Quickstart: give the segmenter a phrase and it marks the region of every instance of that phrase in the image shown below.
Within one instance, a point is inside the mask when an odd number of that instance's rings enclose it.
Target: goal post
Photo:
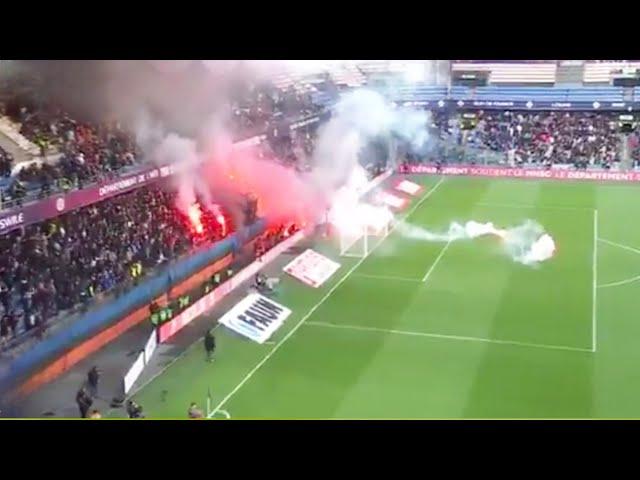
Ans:
[[[360,258],[368,255],[368,249],[369,245],[367,231],[366,227],[365,227],[354,232],[345,233],[341,231],[339,234],[340,246],[340,256]]]
[[[379,237],[381,239],[385,238],[388,234],[390,229],[390,222],[384,222],[377,226],[364,226],[352,232],[347,233],[339,232],[340,250],[340,256],[360,258],[365,257],[370,253],[371,245],[371,238]]]

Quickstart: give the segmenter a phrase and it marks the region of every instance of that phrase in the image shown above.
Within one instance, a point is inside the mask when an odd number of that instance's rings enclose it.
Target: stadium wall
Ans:
[[[557,169],[525,168],[497,167],[482,167],[469,165],[447,166],[439,170],[436,166],[423,164],[425,165],[404,165],[399,167],[398,171],[402,174],[423,174],[457,176],[468,176],[535,179],[545,179],[560,180],[625,182],[640,183],[640,172],[620,172],[601,170],[579,170]]]
[[[148,305],[155,299],[162,299],[168,290],[176,293],[189,290],[199,279],[192,276],[214,262],[223,265],[226,257],[230,257],[246,243],[264,230],[266,224],[262,221],[258,221],[244,231],[239,232],[207,249],[166,268],[163,272],[137,286],[116,300],[87,313],[72,325],[39,343],[35,347],[13,361],[0,379],[0,386],[3,391],[13,388],[26,378],[26,382],[20,385],[13,393],[26,394],[58,376],[132,327],[144,320],[148,315]],[[181,282],[178,286],[172,287],[176,282]],[[217,266],[213,263],[211,270]],[[57,359],[48,364],[53,358]]]
[[[0,215],[0,234],[4,234],[14,229],[43,221],[109,198],[119,194],[128,192],[140,187],[147,186],[169,177],[176,173],[176,168],[172,166],[158,167],[148,167],[113,180],[64,194],[55,195],[45,199],[4,211]]]

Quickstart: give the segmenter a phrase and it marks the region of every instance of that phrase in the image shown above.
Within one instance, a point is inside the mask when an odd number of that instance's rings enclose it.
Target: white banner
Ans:
[[[321,285],[336,272],[340,265],[339,263],[335,262],[311,249],[308,249],[284,267],[284,271],[306,284],[315,288]]]
[[[414,183],[407,180],[403,180],[394,188],[408,194],[415,196],[419,193],[422,188],[420,185]]]
[[[138,356],[136,360],[131,367],[124,377],[124,393],[127,394],[144,369],[145,362],[144,359],[144,352],[141,352]]]
[[[408,203],[406,199],[398,197],[388,192],[384,191],[379,191],[376,197],[378,201],[394,209],[399,210],[405,207],[407,203]]]
[[[157,333],[155,329],[154,329],[145,345],[144,350],[144,359],[145,365],[148,364],[152,356],[152,355],[156,348],[158,343],[157,340]]]
[[[281,326],[286,318],[291,314],[291,310],[260,294],[252,293],[246,297],[219,319],[219,322],[234,331],[256,342],[261,344],[268,340],[273,333]]]

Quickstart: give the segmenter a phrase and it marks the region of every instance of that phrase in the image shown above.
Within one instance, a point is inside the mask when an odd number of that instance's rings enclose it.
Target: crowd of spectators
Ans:
[[[214,214],[205,209],[201,210],[202,229],[195,229],[192,220],[175,209],[175,195],[156,187],[146,187],[37,225],[28,226],[0,237],[0,249],[7,253],[0,258],[0,338],[5,340],[23,330],[43,328],[49,318],[76,305],[86,304],[92,298],[140,276],[142,272],[185,253],[200,242],[219,239],[224,234]],[[614,117],[606,113],[562,112],[509,112],[488,111],[479,113],[476,129],[464,131],[459,128],[459,116],[434,112],[432,129],[446,142],[497,153],[513,165],[525,163],[542,164],[584,162],[605,167],[619,159],[619,139]],[[21,169],[17,176],[20,182],[38,182],[44,194],[54,185],[65,181],[66,188],[73,188],[114,173],[135,162],[140,153],[130,136],[116,125],[97,125],[77,122],[63,112],[53,109],[34,112],[23,106],[17,111],[24,135],[56,147],[62,156],[56,166],[42,161]],[[302,117],[317,112],[308,98],[292,87],[285,90],[257,88],[251,90],[248,103],[233,105],[241,128],[267,128],[267,138],[259,147],[260,155],[300,170],[309,169],[319,122],[313,122],[293,130],[271,121],[279,114],[295,112]],[[0,150],[0,176],[11,172],[11,157]],[[640,159],[640,142],[636,140],[631,151],[634,158]]]
[[[254,135],[258,132],[264,132],[272,121],[280,118],[291,117],[303,117],[318,113],[322,108],[313,101],[310,91],[297,88],[291,85],[285,89],[279,89],[271,84],[265,84],[258,87],[252,87],[238,100],[232,104],[233,121],[235,130],[240,138]]]
[[[218,240],[232,231],[228,218],[225,227],[221,227],[217,214],[203,208],[199,209],[201,225],[195,226],[192,216],[181,213],[175,206],[175,195],[156,187],[145,187],[39,224],[18,229],[0,237],[0,249],[7,253],[0,258],[0,343],[5,344],[25,331],[34,331],[39,336],[43,335],[49,321],[59,313],[78,306],[87,306],[93,298],[109,291],[118,291],[155,266],[182,255],[201,243]],[[24,195],[24,183],[38,183],[45,195],[54,184],[73,188],[134,163],[138,153],[129,136],[115,125],[80,124],[61,111],[41,110],[36,113],[23,107],[17,110],[23,134],[48,149],[52,146],[62,154],[57,164],[36,161],[20,170],[9,192],[14,198]],[[276,128],[260,148],[261,155],[295,168],[305,168],[311,155],[317,125],[311,124],[295,130],[278,133]],[[280,112],[297,112],[303,116],[316,112],[314,108],[302,109],[300,102],[309,101],[291,89],[280,95],[256,90],[255,105],[247,111],[254,128],[262,119],[266,128],[276,109]],[[259,244],[268,245],[283,232],[270,232]]]
[[[137,148],[133,136],[114,123],[97,124],[72,118],[68,113],[46,100],[33,98],[22,91],[20,96],[4,101],[0,107],[0,112],[20,126],[20,133],[39,147],[41,158],[20,169],[10,186],[3,191],[3,200],[11,199],[20,202],[30,190],[39,190],[39,197],[47,196],[53,191],[74,189],[118,174],[122,169],[142,160],[142,152]],[[291,86],[282,90],[269,84],[253,86],[242,92],[232,104],[232,128],[238,141],[264,132],[270,125],[285,117],[305,117],[318,112],[321,108],[314,103],[309,92]],[[0,175],[5,175],[10,165],[0,154]],[[58,155],[60,159],[44,161],[45,157]]]
[[[300,171],[307,171],[311,166],[311,160],[316,139],[317,139],[317,128],[320,122],[314,122],[293,130],[287,129],[286,131],[280,132],[276,129],[269,132],[265,141],[261,143],[258,151],[260,156],[264,159],[268,159],[273,160]]]
[[[4,149],[0,147],[0,179],[7,178],[11,176],[12,169],[14,162],[13,156]]]
[[[3,343],[23,331],[35,329],[41,335],[48,320],[60,311],[88,303],[93,297],[138,279],[145,271],[174,258],[205,242],[217,241],[232,230],[228,220],[224,230],[210,211],[202,209],[201,227],[196,231],[188,217],[175,209],[175,195],[156,187],[146,187],[64,215],[49,221],[14,231],[0,237],[0,307],[0,337]]]
[[[614,114],[605,113],[581,112],[537,112],[479,111],[477,115],[477,124],[474,129],[465,131],[461,129],[457,118],[441,114],[434,116],[434,126],[440,133],[441,138],[451,143],[459,145],[463,144],[470,149],[486,150],[502,154],[505,161],[512,165],[533,164],[543,165],[566,164],[590,165],[608,168],[615,162],[620,161],[620,139]]]

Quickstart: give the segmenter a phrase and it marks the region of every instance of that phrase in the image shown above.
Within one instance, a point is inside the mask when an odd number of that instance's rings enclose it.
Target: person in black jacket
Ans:
[[[135,419],[144,418],[143,411],[142,407],[132,400],[127,401],[127,408],[126,406],[127,413],[130,419]]]
[[[88,380],[88,384],[90,388],[93,395],[97,396],[98,385],[100,376],[100,372],[96,366],[93,366],[87,375]]]
[[[89,394],[83,386],[76,394],[76,402],[79,408],[81,418],[86,418],[89,410],[93,403],[93,399]]]
[[[213,356],[215,349],[215,338],[211,330],[208,330],[204,338],[204,345],[206,353],[206,357],[208,362],[213,362]]]

